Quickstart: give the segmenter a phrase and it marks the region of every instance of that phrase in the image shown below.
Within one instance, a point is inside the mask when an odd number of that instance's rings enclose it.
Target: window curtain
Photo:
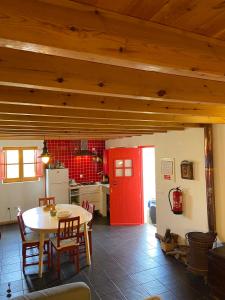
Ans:
[[[4,151],[2,147],[0,147],[0,180],[4,180],[5,178],[6,173],[5,170],[5,155]]]
[[[36,172],[37,177],[43,177],[44,175],[44,166],[42,161],[41,158],[42,149],[37,149],[36,152],[36,170],[37,174]]]

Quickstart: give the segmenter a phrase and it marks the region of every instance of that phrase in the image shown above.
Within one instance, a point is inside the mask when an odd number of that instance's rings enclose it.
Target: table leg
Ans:
[[[43,256],[44,244],[45,234],[44,232],[40,232],[39,241],[39,275],[40,279],[42,277],[43,267]]]
[[[91,265],[90,249],[89,242],[88,230],[87,223],[84,223],[84,235],[85,241],[86,253],[86,257],[87,265]]]

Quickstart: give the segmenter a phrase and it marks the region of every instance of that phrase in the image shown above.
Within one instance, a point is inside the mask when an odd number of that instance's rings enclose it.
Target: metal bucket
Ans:
[[[210,232],[206,233],[200,232],[190,232],[186,234],[186,237],[190,247],[188,255],[188,270],[193,271],[191,272],[197,273],[204,276],[207,275],[208,269],[208,252],[213,246],[213,244],[216,238],[216,234]]]

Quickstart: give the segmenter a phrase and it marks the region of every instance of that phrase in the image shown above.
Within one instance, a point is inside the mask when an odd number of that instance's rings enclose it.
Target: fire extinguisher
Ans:
[[[182,214],[183,212],[183,205],[182,192],[179,187],[176,187],[171,189],[168,194],[169,204],[170,202],[171,211],[175,214]],[[173,190],[173,206],[171,203],[170,195]]]

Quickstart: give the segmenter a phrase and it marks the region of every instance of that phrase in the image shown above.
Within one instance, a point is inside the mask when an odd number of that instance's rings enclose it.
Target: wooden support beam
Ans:
[[[127,119],[122,120],[101,118],[95,119],[97,118],[92,118],[66,117],[66,118],[54,116],[39,116],[33,115],[13,114],[7,115],[9,114],[0,114],[0,122],[12,123],[16,123],[21,124],[21,123],[30,124],[51,124],[71,126],[77,125],[88,126],[96,125],[109,127],[113,126],[130,127],[134,126],[137,128],[145,127],[144,128],[153,126],[158,127],[172,126],[177,127],[199,127],[199,124],[191,123],[179,123],[168,121],[160,121],[162,122],[151,120],[147,121],[135,120],[125,120]]]
[[[29,135],[36,136],[60,136],[75,137],[73,136],[82,137],[86,137],[86,136],[94,138],[97,137],[102,137],[103,140],[105,138],[103,137],[114,136],[131,136],[142,135],[144,134],[138,133],[131,133],[127,132],[123,133],[119,132],[107,132],[109,133],[103,132],[98,132],[100,133],[92,132],[70,132],[72,133],[64,132],[60,132],[42,131],[38,132],[30,131],[25,132],[15,131],[8,131],[0,130],[0,135],[8,135],[13,136],[11,135],[22,136],[22,135],[25,136]],[[146,135],[150,134],[152,134],[155,132],[150,132]],[[163,132],[167,132],[165,131],[160,131],[160,133]]]
[[[0,115],[0,126],[20,126],[24,127],[31,126],[45,126],[57,128],[60,127],[73,128],[75,127],[90,128],[90,126],[93,128],[103,127],[106,128],[133,128],[131,127],[140,128],[161,128],[161,127],[170,128],[174,127],[175,128],[196,127],[200,127],[200,125],[196,124],[187,124],[167,122],[152,122],[152,124],[147,122],[146,125],[137,123],[129,124],[121,123],[123,124],[116,123],[112,124],[106,123],[107,124],[102,123],[98,123],[94,121],[89,121],[88,119],[85,123],[83,119],[82,121],[84,122],[75,122],[77,121],[69,122],[64,121],[66,122],[49,121],[47,118],[43,119],[44,118],[37,120],[27,120],[23,119],[23,116],[17,116],[17,118],[12,119],[11,116],[4,115]]]
[[[87,110],[85,109],[100,111],[111,111],[149,113],[182,114],[186,115],[207,116],[225,117],[225,105],[218,105],[183,103],[177,103],[165,101],[134,99],[122,98],[80,94],[76,93],[71,93],[55,92],[43,90],[12,87],[0,86],[0,103],[7,104],[5,103],[20,105],[38,106],[60,108],[74,109]]]
[[[44,123],[40,124],[29,124],[13,123],[15,124],[2,122],[0,120],[0,128],[3,129],[19,129],[23,130],[32,129],[38,129],[42,130],[46,129],[63,130],[71,131],[82,130],[86,130],[87,132],[90,130],[102,131],[102,130],[106,131],[110,131],[117,130],[126,132],[127,131],[139,131],[146,132],[144,131],[165,130],[183,130],[184,128],[185,127],[177,126],[160,126],[154,127],[156,126],[148,127],[137,127],[115,126],[117,125],[112,126],[92,125],[90,127],[90,124],[86,125],[87,126],[81,125],[72,126],[70,125],[71,124],[62,126],[62,125],[51,124],[51,125]]]
[[[117,135],[101,137],[85,136],[86,137],[80,136],[72,136],[70,137],[58,135],[59,136],[36,135],[38,136],[31,135],[23,136],[18,135],[8,136],[0,135],[0,140],[41,140],[45,139],[52,140],[78,140],[85,139],[104,140],[108,140],[122,138],[126,138],[131,137],[130,135],[126,135],[120,136],[122,135]]]
[[[0,114],[13,115],[23,115],[36,116],[51,117],[72,118],[82,118],[85,120],[90,118],[98,120],[100,119],[115,120],[120,121],[120,120],[143,121],[159,121],[161,122],[166,121],[170,121],[178,123],[225,123],[225,117],[216,117],[194,116],[179,115],[159,114],[154,114],[132,113],[116,111],[102,111],[86,110],[68,109],[44,107],[39,106],[37,107],[16,105],[4,104],[0,104]]]
[[[121,138],[128,137],[130,137],[130,135],[105,135],[100,136],[86,135],[87,136],[81,135],[73,135],[69,136],[65,135],[34,135],[30,134],[28,135],[8,134],[4,134],[0,133],[0,140],[45,140],[43,139],[52,140],[79,140],[83,138],[88,139],[104,140]]]
[[[220,41],[194,34],[129,17],[116,14],[85,5],[78,4],[74,1],[37,0],[23,0],[22,6],[20,0],[1,0],[1,9],[0,46],[8,47],[21,50],[73,58],[126,67],[160,72],[193,77],[202,77],[224,81],[225,59],[225,43]]]
[[[160,129],[144,131],[128,130],[84,130],[65,130],[55,129],[57,130],[51,129],[10,129],[0,128],[0,132],[3,133],[30,134],[35,134],[35,133],[39,135],[42,134],[49,135],[53,133],[53,134],[62,135],[74,135],[78,134],[83,135],[85,136],[86,134],[95,136],[96,135],[101,134],[99,135],[110,134],[126,134],[131,135],[140,134],[138,135],[161,132],[165,132],[168,130],[164,129]]]
[[[175,102],[225,104],[224,93],[225,95],[225,83],[216,81],[199,79],[144,71],[106,65],[51,56],[33,53],[28,53],[16,50],[0,48],[0,85],[9,86],[26,87],[31,89],[35,88],[45,90],[67,92],[67,93],[76,92],[86,94],[109,96],[134,99],[153,100],[157,100]]]
[[[205,169],[206,189],[207,207],[208,223],[209,231],[215,233],[216,233],[216,221],[215,200],[214,179],[213,153],[213,132],[212,125],[208,125],[204,127],[204,138],[205,146],[204,144],[205,156]]]

